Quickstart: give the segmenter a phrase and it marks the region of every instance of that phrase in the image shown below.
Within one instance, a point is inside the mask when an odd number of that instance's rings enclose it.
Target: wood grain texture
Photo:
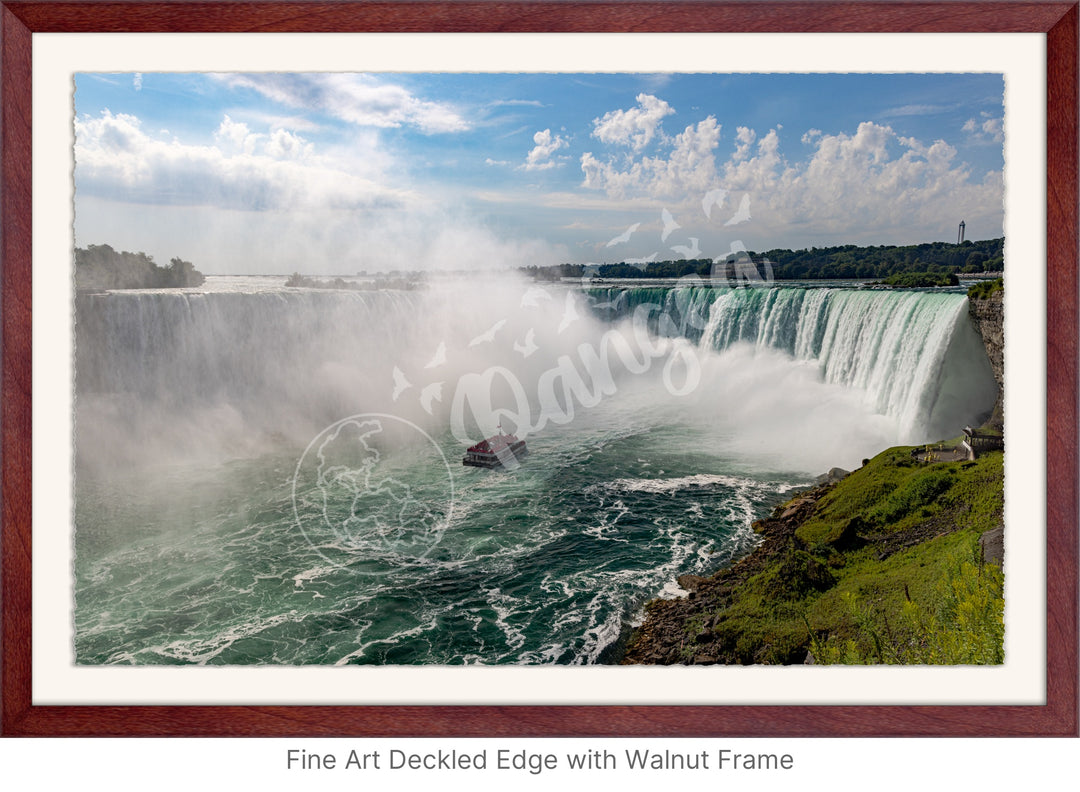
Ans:
[[[347,31],[396,32],[676,32],[685,31],[766,32],[862,32],[885,31],[966,32],[1046,32],[1068,11],[1069,3],[981,2],[913,3],[854,2],[631,2],[364,2],[160,3],[124,2],[13,2],[6,4],[31,30],[45,32],[343,32]]]
[[[72,707],[28,707],[23,718],[4,733],[11,734],[62,736],[254,736],[509,737],[629,737],[738,736],[742,737],[1025,736],[1049,736],[1070,734],[1046,707],[908,706],[570,706],[556,707],[530,706],[274,707],[196,706]]]
[[[1061,717],[1072,735],[1077,733],[1078,508],[1077,483],[1080,473],[1077,459],[1078,405],[1078,298],[1078,204],[1077,73],[1078,9],[1074,5],[1048,34],[1047,123],[1047,378],[1047,600],[1048,689],[1055,694],[1048,706],[1061,706]]]
[[[2,409],[3,453],[0,609],[2,618],[0,732],[7,735],[420,736],[1077,736],[1077,201],[1077,3],[689,3],[475,3],[107,3],[1,2],[3,108],[0,117],[2,200]],[[739,32],[1047,32],[1048,74],[1048,301],[1047,704],[1043,706],[653,706],[299,707],[294,706],[88,707],[31,705],[31,541],[30,464],[31,416],[30,53],[32,32],[109,32],[396,31]]]
[[[6,731],[3,725],[23,717],[30,704],[30,671],[31,453],[31,97],[31,34],[5,7],[0,12],[2,86],[0,90],[0,178],[3,182],[0,197],[0,255],[0,303],[2,307],[0,350],[2,357],[0,427],[2,433],[0,495],[2,499],[2,528],[0,534],[0,610],[3,622],[0,632],[0,680],[3,686],[0,698],[0,733]]]

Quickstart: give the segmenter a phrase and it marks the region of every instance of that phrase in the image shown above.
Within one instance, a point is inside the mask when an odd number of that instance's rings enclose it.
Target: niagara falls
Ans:
[[[1004,234],[1003,79],[997,74],[523,74],[171,73],[116,75],[88,72],[75,75],[73,300],[73,650],[76,665],[311,666],[998,664],[1003,662],[1004,309],[1009,241]],[[951,106],[923,100],[944,90],[963,98]]]
[[[511,279],[486,284],[483,311],[461,313],[476,291],[450,282],[416,292],[289,290],[277,278],[211,278],[199,290],[115,292],[80,298],[78,368],[97,377],[80,380],[77,429],[79,657],[88,662],[346,663],[600,662],[649,596],[677,591],[676,576],[710,572],[754,546],[751,521],[829,467],[858,468],[859,460],[891,445],[927,443],[991,410],[997,389],[961,293],[898,292],[781,284],[760,288],[547,286],[535,307],[521,307],[529,286]],[[432,527],[416,519],[393,528],[401,537],[350,515],[355,481],[329,481],[316,504],[309,492],[294,515],[291,486],[297,460],[310,440],[348,412],[398,416],[403,423],[383,421],[375,439],[381,473],[408,488],[415,514],[442,521],[434,547],[424,544]],[[494,366],[512,375],[491,380],[484,400],[502,410],[465,410],[474,440],[508,420],[529,443],[533,455],[511,475],[461,469],[450,417],[456,393]],[[612,334],[630,351],[641,305],[650,305],[651,346],[677,348],[701,370],[693,392],[675,394],[664,384],[664,363],[578,352],[612,347]],[[608,383],[594,404],[572,389],[542,385],[570,361],[587,381]],[[349,433],[337,437],[341,458],[322,462],[356,468],[363,459]],[[431,380],[445,384],[429,415],[419,397]],[[479,351],[468,342],[498,320],[502,331]],[[526,359],[512,344],[531,331],[538,349]],[[396,367],[413,383],[395,400],[391,382]],[[429,369],[435,338],[445,345],[445,361]],[[580,317],[559,333],[569,299]],[[315,486],[312,471],[303,468],[301,485]],[[393,509],[375,496],[370,509]]]

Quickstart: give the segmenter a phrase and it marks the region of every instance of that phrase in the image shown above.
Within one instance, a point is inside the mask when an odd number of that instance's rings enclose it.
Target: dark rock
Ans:
[[[847,521],[834,541],[832,542],[833,546],[840,550],[846,550],[855,549],[864,545],[865,541],[861,535],[867,532],[871,528],[861,516],[857,515],[852,517]]]
[[[780,515],[780,519],[785,520],[790,519],[797,515],[804,507],[815,502],[813,498],[802,497],[791,502],[788,506]]]
[[[1003,317],[1003,292],[996,292],[991,298],[969,300],[969,313],[986,349],[998,386],[1003,386],[1004,374],[1003,360],[1004,354]]]
[[[705,578],[696,575],[688,574],[677,576],[676,581],[679,586],[689,592],[696,591],[701,583]]]
[[[849,471],[847,471],[838,467],[835,467],[830,469],[827,473],[817,477],[814,481],[818,484],[830,484],[837,483],[849,474]]]
[[[1003,291],[996,291],[988,299],[969,299],[969,314],[975,328],[982,340],[998,387],[998,396],[989,422],[1000,428],[1003,424],[1004,347],[1003,324]]]
[[[718,661],[716,657],[712,655],[702,654],[694,657],[694,665],[707,665],[716,664]]]
[[[983,533],[980,537],[979,541],[982,558],[984,562],[1003,564],[1004,550],[1004,524],[998,527]]]

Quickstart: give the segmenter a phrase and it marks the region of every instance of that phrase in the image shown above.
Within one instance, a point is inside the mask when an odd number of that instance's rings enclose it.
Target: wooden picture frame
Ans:
[[[2,626],[0,656],[3,689],[0,733],[15,736],[456,736],[1077,736],[1077,232],[1077,2],[1070,2],[438,2],[4,2],[0,10],[2,30],[2,357]],[[42,706],[32,703],[31,536],[31,359],[31,128],[32,34],[54,32],[167,32],[891,32],[1024,32],[1045,34],[1047,61],[1047,349],[1046,704],[993,706]]]

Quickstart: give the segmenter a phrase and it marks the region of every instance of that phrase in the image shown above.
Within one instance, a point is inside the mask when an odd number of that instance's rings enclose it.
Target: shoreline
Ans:
[[[926,637],[913,634],[904,623],[909,610],[928,613],[938,608],[940,583],[975,554],[980,578],[983,564],[1001,563],[992,547],[1001,545],[1003,493],[1002,451],[990,452],[976,461],[920,462],[915,456],[918,447],[899,446],[887,449],[839,481],[820,484],[797,493],[753,525],[763,541],[749,553],[708,577],[683,575],[677,581],[689,594],[680,599],[648,601],[643,624],[633,629],[617,662],[622,665],[813,664],[826,649],[836,663],[846,642],[859,645],[858,653],[874,662],[895,661],[873,643],[894,643],[893,654],[917,650]],[[897,495],[910,500],[909,509],[884,522],[874,516],[896,509]],[[936,491],[932,499],[910,499],[911,493]],[[894,488],[882,485],[892,477],[898,479]],[[948,662],[992,662],[978,659]]]
[[[708,577],[684,575],[676,579],[688,596],[672,600],[652,599],[644,605],[644,622],[632,629],[617,660],[618,664],[815,663],[814,649],[834,659],[852,655],[851,647],[862,640],[861,657],[871,656],[864,633],[870,632],[880,661],[887,662],[881,648],[883,636],[894,643],[898,620],[933,601],[934,590],[921,568],[928,565],[945,575],[972,552],[959,539],[974,534],[978,564],[1003,562],[1003,450],[980,456],[980,462],[956,459],[920,460],[917,447],[897,446],[883,450],[860,469],[797,493],[751,526],[763,539],[751,552]],[[1000,290],[989,296],[969,299],[968,314],[985,349],[998,385],[998,397],[985,427],[1003,435],[1003,377],[1002,294]],[[851,565],[865,578],[865,584],[844,586]],[[889,563],[898,553],[910,556],[910,564]],[[829,640],[848,640],[848,649],[840,652]],[[906,639],[927,641],[915,631]],[[981,656],[996,656],[994,646]],[[917,586],[922,602],[911,594]]]
[[[761,541],[747,553],[708,576],[686,574],[676,577],[676,584],[687,592],[685,596],[669,599],[655,598],[645,603],[643,622],[636,626],[628,625],[628,635],[620,636],[623,645],[615,662],[621,665],[675,664],[687,659],[683,654],[689,642],[677,631],[693,618],[703,616],[714,600],[729,598],[737,587],[763,571],[769,563],[778,560],[810,506],[836,487],[837,482],[828,482],[799,491],[773,509],[770,515],[753,522],[750,528],[763,537]],[[719,662],[715,656],[697,652],[691,659],[691,664],[713,664]],[[678,646],[680,660],[671,656],[671,648]]]

